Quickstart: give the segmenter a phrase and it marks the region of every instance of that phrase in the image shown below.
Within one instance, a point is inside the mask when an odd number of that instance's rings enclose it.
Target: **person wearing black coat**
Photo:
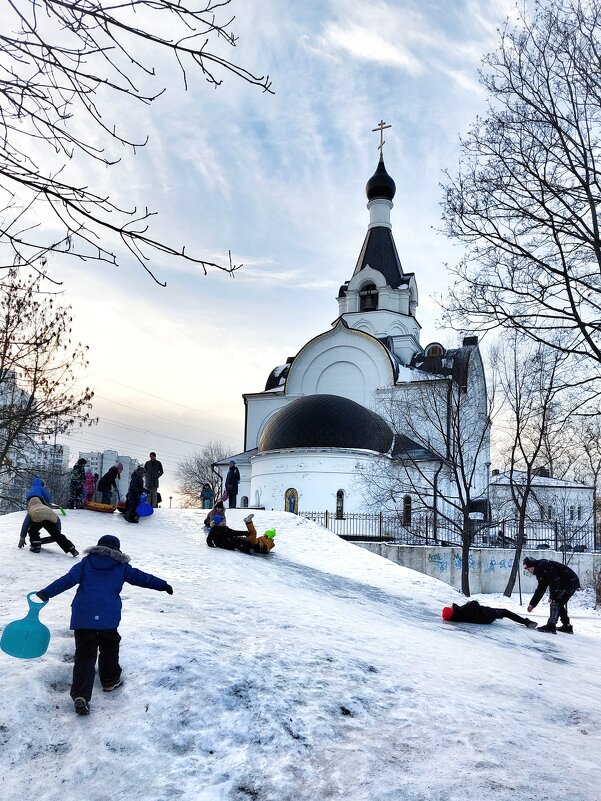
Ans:
[[[229,469],[225,481],[225,487],[227,494],[229,508],[235,508],[237,499],[238,487],[240,480],[240,473],[233,460],[231,460],[229,464]]]
[[[124,515],[125,520],[131,523],[138,523],[139,519],[136,510],[140,502],[140,496],[144,491],[144,467],[138,466],[131,477],[128,491],[126,499],[126,509]]]
[[[550,612],[547,625],[539,627],[538,631],[555,634],[558,630],[565,633],[573,633],[573,628],[568,615],[567,604],[572,595],[581,587],[578,575],[568,566],[554,560],[526,558],[523,561],[523,568],[537,578],[538,584],[527,608],[530,613],[539,602],[547,589],[549,590]],[[562,626],[557,627],[557,621],[561,619]]]
[[[507,609],[501,608],[494,608],[482,605],[477,600],[472,600],[461,606],[453,603],[451,607],[445,607],[442,612],[442,616],[445,621],[473,623],[476,624],[490,624],[499,619],[506,618],[530,628],[536,628],[536,622],[520,616]]]
[[[119,469],[117,465],[113,465],[109,469],[99,480],[97,486],[97,491],[101,492],[102,496],[101,502],[104,504],[111,504],[112,496],[112,490],[117,490],[117,480],[119,479],[120,473]]]

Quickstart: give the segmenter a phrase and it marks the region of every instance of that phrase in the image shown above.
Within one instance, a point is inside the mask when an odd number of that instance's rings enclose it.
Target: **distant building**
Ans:
[[[106,450],[102,452],[80,452],[78,458],[84,458],[87,462],[85,469],[97,473],[100,478],[108,471],[110,467],[119,463],[123,464],[123,469],[120,480],[118,483],[119,494],[124,498],[128,487],[130,478],[135,469],[141,463],[137,458],[126,455],[120,454],[115,450]]]

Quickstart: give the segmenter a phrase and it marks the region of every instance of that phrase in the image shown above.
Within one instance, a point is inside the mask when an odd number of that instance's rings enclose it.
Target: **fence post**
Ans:
[[[328,528],[329,528],[328,522],[329,524],[328,517],[328,511],[326,508],[325,515],[325,527]]]
[[[554,527],[555,545],[555,551],[559,550],[558,549],[558,522],[556,519]]]
[[[425,542],[426,546],[428,545],[429,527],[429,520],[427,516],[425,518]]]
[[[383,536],[383,515],[382,511],[380,511],[379,516],[379,539],[382,540]]]

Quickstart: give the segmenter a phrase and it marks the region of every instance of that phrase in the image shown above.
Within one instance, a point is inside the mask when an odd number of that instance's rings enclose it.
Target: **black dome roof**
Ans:
[[[334,395],[319,394],[296,399],[275,414],[268,423],[261,436],[258,446],[258,452],[281,449],[324,448],[322,447],[367,449],[383,453],[388,452],[392,444],[393,434],[389,426],[381,417],[352,400]]]
[[[383,158],[380,157],[377,169],[372,177],[368,181],[366,185],[366,194],[369,201],[378,198],[383,198],[392,201],[396,192],[396,186],[394,181],[388,174],[385,167]]]

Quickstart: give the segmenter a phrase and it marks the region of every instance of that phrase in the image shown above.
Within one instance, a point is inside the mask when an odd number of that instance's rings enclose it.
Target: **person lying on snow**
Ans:
[[[447,607],[443,608],[442,613],[443,621],[462,622],[478,624],[490,624],[499,619],[507,618],[530,628],[537,628],[536,622],[520,616],[506,609],[489,607],[482,605],[477,600],[472,600],[461,606],[453,603],[451,607]]]
[[[249,514],[244,520],[248,533],[231,529],[225,524],[225,520],[219,515],[214,515],[214,523],[208,534],[206,542],[209,547],[216,547],[231,550],[239,550],[245,553],[268,553],[275,546],[274,539],[276,531],[272,529],[259,537],[252,521],[254,514]]]

